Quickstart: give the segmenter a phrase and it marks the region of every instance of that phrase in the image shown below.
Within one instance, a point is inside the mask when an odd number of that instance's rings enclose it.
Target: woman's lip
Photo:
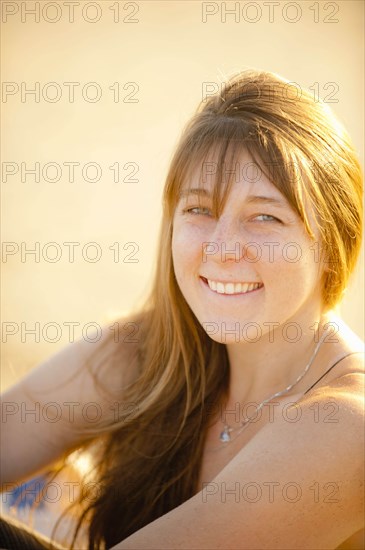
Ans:
[[[199,276],[200,279],[203,285],[208,288],[211,292],[217,295],[227,297],[231,297],[249,295],[261,290],[265,287],[262,283],[262,286],[252,290],[248,292],[235,293],[233,294],[219,293],[215,291],[210,288],[206,278]]]

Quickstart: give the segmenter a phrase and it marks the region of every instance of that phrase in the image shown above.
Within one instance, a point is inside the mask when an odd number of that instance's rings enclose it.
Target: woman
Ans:
[[[87,524],[87,548],[101,548],[243,548],[337,548],[356,533],[363,529],[362,456],[363,342],[332,312],[343,296],[360,251],[362,219],[362,172],[348,135],[325,104],[316,102],[309,92],[298,89],[273,73],[247,70],[231,78],[219,94],[204,100],[184,131],[170,166],[163,195],[164,208],[155,281],[144,306],[133,316],[123,319],[124,340],[111,331],[97,346],[80,341],[56,355],[7,392],[6,401],[29,404],[55,401],[63,405],[64,422],[53,425],[44,421],[22,424],[17,414],[10,416],[3,430],[8,449],[2,478],[6,483],[26,478],[78,447],[91,448],[95,464],[96,493],[80,492],[79,527]],[[84,417],[81,406],[75,406],[72,418],[65,403],[97,403],[103,413],[95,424]],[[26,450],[27,461],[14,460]]]

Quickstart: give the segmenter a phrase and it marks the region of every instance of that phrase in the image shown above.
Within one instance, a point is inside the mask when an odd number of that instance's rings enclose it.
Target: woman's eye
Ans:
[[[265,214],[261,214],[253,218],[256,220],[260,218],[262,219],[258,221],[276,221],[281,223],[281,220],[273,216]]]
[[[183,210],[183,213],[186,213],[194,215],[198,215],[202,213],[202,211],[208,211],[209,213],[209,209],[207,208],[194,207],[192,208],[187,208]]]
[[[209,208],[205,207],[189,207],[191,208],[186,208],[181,211],[185,214],[189,214],[197,216],[197,215],[210,216],[211,212]],[[271,215],[263,214],[261,214],[254,217],[254,221],[258,220],[260,222],[276,222],[283,223],[279,219]]]

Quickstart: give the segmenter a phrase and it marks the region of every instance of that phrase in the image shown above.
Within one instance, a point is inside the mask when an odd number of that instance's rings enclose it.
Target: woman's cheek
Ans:
[[[177,256],[176,260],[180,261],[185,260],[190,256],[193,248],[193,244],[192,240],[186,232],[182,231],[178,233],[173,238],[172,245],[173,251],[173,255]]]
[[[251,263],[260,262],[266,265],[271,266],[280,265],[285,262],[285,243],[278,241],[259,239],[255,239],[244,246],[244,255],[247,261]]]
[[[173,242],[175,238],[176,245],[187,255],[192,256],[202,255],[203,247],[204,242],[210,241],[210,233],[208,232],[202,227],[196,223],[191,222],[187,222],[183,224],[176,228],[176,232],[173,236]]]
[[[173,233],[172,242],[172,256],[174,269],[176,278],[179,283],[182,282],[183,277],[185,272],[191,270],[192,266],[192,252],[193,248],[192,243],[187,234],[183,231],[179,230]]]

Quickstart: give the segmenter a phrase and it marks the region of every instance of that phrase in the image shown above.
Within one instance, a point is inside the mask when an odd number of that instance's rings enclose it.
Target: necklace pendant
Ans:
[[[220,441],[225,442],[229,442],[231,439],[230,433],[229,432],[233,429],[226,425],[220,435]]]

